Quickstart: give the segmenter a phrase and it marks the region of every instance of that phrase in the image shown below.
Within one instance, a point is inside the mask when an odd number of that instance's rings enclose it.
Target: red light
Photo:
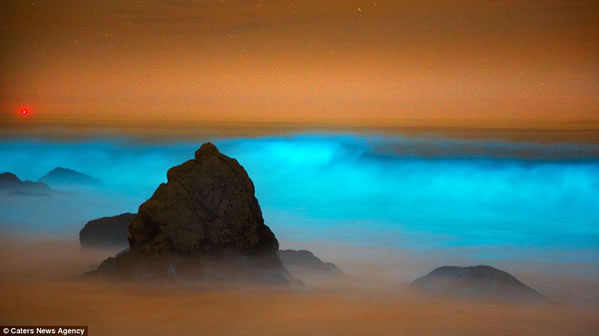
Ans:
[[[21,109],[20,112],[20,114],[24,116],[28,114],[29,111],[26,109]]]

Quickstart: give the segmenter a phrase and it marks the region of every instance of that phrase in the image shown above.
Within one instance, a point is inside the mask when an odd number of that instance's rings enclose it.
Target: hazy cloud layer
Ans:
[[[57,118],[73,122],[82,120],[94,124],[106,121],[141,123],[150,120],[208,121],[301,122],[341,125],[400,125],[502,127],[564,128],[581,127],[597,129],[599,24],[597,1],[454,1],[426,0],[386,1],[306,0],[249,1],[243,0],[204,1],[74,0],[36,1],[4,0],[0,17],[0,64],[0,129],[11,129],[1,121],[23,121],[17,110],[24,106],[32,109],[29,118],[50,126]]]

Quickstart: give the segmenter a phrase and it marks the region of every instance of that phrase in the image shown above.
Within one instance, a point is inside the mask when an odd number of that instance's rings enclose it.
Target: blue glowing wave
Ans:
[[[374,135],[331,134],[309,135],[243,139],[222,139],[215,142],[222,152],[236,158],[246,169],[254,181],[258,198],[263,208],[266,221],[278,234],[310,239],[335,239],[349,241],[379,239],[394,245],[426,244],[450,246],[501,245],[599,249],[599,158],[597,145],[560,145],[378,136]],[[200,143],[186,142],[151,144],[124,139],[106,139],[74,143],[33,140],[11,140],[0,143],[0,171],[11,171],[23,178],[35,179],[56,166],[70,167],[108,182],[101,192],[104,202],[81,216],[111,215],[124,211],[136,211],[136,206],[149,197],[156,186],[163,182],[168,168],[192,157]],[[9,221],[11,208],[0,207],[0,220]]]

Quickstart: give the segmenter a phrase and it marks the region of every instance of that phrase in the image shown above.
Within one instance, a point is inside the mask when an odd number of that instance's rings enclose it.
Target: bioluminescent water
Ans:
[[[509,254],[510,248],[549,251],[565,258],[559,251],[587,251],[574,258],[599,260],[599,146],[593,145],[514,143],[510,142],[345,134],[304,134],[275,137],[218,139],[214,141],[223,153],[235,158],[244,166],[253,180],[266,222],[280,238],[408,248],[503,247],[502,254]],[[191,158],[202,141],[148,143],[125,138],[68,142],[28,139],[4,140],[0,143],[0,171],[11,171],[23,179],[35,180],[56,166],[71,168],[104,180],[104,186],[89,190],[66,190],[61,195],[43,198],[4,196],[0,210],[0,224],[5,232],[35,232],[76,235],[86,221],[127,211],[136,212],[139,204],[148,198],[159,183],[165,182],[167,169]]]

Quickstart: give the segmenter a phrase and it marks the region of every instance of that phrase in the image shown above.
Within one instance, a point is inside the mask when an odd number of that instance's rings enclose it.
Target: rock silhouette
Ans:
[[[80,245],[84,248],[124,248],[128,246],[128,227],[137,214],[126,213],[116,216],[99,218],[88,222],[80,232]],[[335,264],[328,262],[324,262],[308,250],[279,250],[278,255],[284,267],[296,276],[302,275],[333,276],[343,275],[343,273]]]
[[[125,213],[117,216],[105,217],[89,221],[80,232],[79,235],[80,245],[85,248],[90,247],[115,248],[124,248],[128,246],[128,226],[136,215],[137,214]]]
[[[279,257],[287,269],[294,275],[305,273],[320,275],[342,275],[343,273],[335,264],[328,262],[324,262],[313,254],[311,251],[305,250],[279,250]]]
[[[53,191],[50,187],[45,184],[40,182],[24,181],[20,180],[16,175],[8,172],[0,173],[0,192],[4,192],[12,196],[47,196]]]
[[[428,294],[458,296],[474,298],[493,299],[497,299],[526,302],[540,302],[545,301],[545,297],[533,289],[529,287],[507,272],[485,265],[467,267],[447,266],[439,267],[428,274],[412,282],[412,286],[417,289]]]
[[[160,185],[151,197],[139,207],[138,213],[129,226],[129,250],[103,262],[96,273],[103,274],[117,274],[139,278],[167,278],[229,282],[249,282],[287,284],[294,281],[282,264],[277,254],[278,242],[274,234],[264,223],[261,210],[254,192],[254,186],[245,170],[236,160],[221,154],[213,144],[205,143],[195,152],[195,158],[168,170],[167,175],[168,182]]]
[[[50,185],[57,186],[71,186],[75,185],[88,186],[93,186],[102,184],[102,182],[98,179],[71,169],[59,167],[57,167],[41,177],[38,181],[43,182]]]

